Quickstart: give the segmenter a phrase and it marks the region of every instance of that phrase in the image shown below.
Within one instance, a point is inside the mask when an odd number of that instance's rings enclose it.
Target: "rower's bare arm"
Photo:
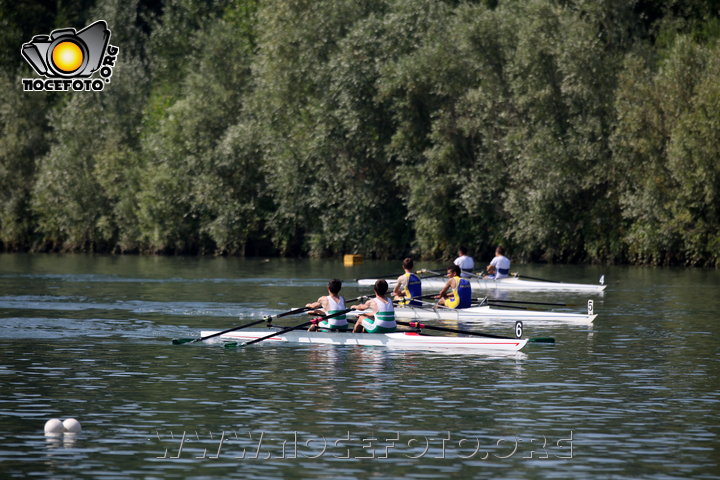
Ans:
[[[306,304],[306,307],[309,308],[317,309],[321,308],[323,309],[327,309],[328,304],[326,296],[320,296],[316,302]]]
[[[451,288],[454,281],[454,279],[449,279],[446,283],[442,289],[439,294],[440,297],[444,297],[447,293],[450,288]]]
[[[367,305],[371,302],[367,302],[365,303],[353,305],[350,308],[354,310],[365,310],[369,308],[369,305]]]
[[[393,295],[397,296],[401,296],[402,294],[402,290],[405,285],[404,284],[406,279],[405,275],[401,275],[397,278],[396,283],[393,291]]]

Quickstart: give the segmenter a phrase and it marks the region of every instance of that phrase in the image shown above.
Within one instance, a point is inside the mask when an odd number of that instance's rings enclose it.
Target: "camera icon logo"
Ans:
[[[108,44],[111,35],[105,20],[99,20],[77,32],[74,28],[63,28],[54,30],[48,35],[34,35],[32,40],[22,45],[21,54],[37,74],[49,80],[40,80],[22,79],[25,91],[41,90],[45,91],[52,90],[98,91],[103,89],[103,81],[98,79],[92,81],[89,79],[98,69],[105,82],[109,82],[116,59],[118,48]]]
[[[110,38],[110,32],[105,21],[100,20],[77,32],[74,28],[66,28],[54,30],[50,35],[37,35],[29,42],[22,45],[22,55],[39,75],[43,76],[64,77],[88,77],[100,68],[104,53]]]

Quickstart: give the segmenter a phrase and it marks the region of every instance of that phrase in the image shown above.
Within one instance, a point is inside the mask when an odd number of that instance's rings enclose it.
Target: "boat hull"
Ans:
[[[563,323],[581,325],[590,325],[598,315],[590,313],[585,314],[561,312],[524,310],[512,310],[493,308],[489,306],[481,306],[462,309],[409,307],[395,307],[395,317],[400,320],[419,320],[423,321],[436,320],[454,320],[460,322],[485,321],[521,321],[531,323]],[[347,316],[358,315],[354,311]]]
[[[278,344],[283,343],[316,344],[329,345],[355,345],[385,347],[395,349],[428,350],[439,350],[463,353],[490,353],[513,352],[521,350],[527,344],[527,339],[503,338],[494,338],[475,336],[462,336],[428,335],[411,332],[399,332],[383,334],[320,332],[309,332],[305,330],[293,330],[278,336],[269,338],[263,342]],[[269,329],[244,329],[231,332],[215,337],[222,341],[241,342],[247,342],[267,335],[273,332],[274,327]],[[217,331],[202,331],[200,336],[205,337],[219,332]]]
[[[598,293],[604,291],[607,285],[602,285],[556,282],[532,281],[514,277],[510,277],[497,280],[493,279],[487,279],[473,278],[469,279],[473,289],[484,290],[503,290],[526,291],[567,291],[590,292]],[[422,279],[422,285],[424,289],[436,289],[440,290],[446,283],[446,279],[439,277]],[[377,279],[361,279],[357,281],[359,286],[373,286]],[[388,280],[388,285],[392,288],[396,282],[396,279]]]

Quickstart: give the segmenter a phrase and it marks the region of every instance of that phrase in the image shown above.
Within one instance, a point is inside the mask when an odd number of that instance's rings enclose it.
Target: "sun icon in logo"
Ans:
[[[82,66],[84,57],[83,52],[79,45],[71,41],[63,41],[55,46],[52,52],[52,61],[55,66],[56,67],[63,72],[68,73],[74,72]]]

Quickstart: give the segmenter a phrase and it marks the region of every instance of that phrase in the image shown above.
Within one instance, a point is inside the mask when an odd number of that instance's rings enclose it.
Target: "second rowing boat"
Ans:
[[[600,293],[607,287],[603,284],[586,284],[527,280],[515,277],[509,277],[501,279],[473,278],[469,279],[473,290],[503,290],[526,291],[572,291]],[[438,277],[434,278],[421,278],[423,289],[441,289],[445,284],[448,279]],[[358,286],[373,286],[377,279],[358,279]],[[387,280],[390,288],[394,287],[397,279]]]
[[[461,309],[452,309],[445,307],[439,307],[435,308],[431,306],[421,307],[395,307],[395,317],[404,320],[420,320],[424,321],[435,320],[478,321],[486,320],[501,321],[519,321],[534,323],[556,323],[560,322],[569,324],[590,325],[598,315],[593,312],[593,300],[588,300],[588,313],[578,313],[513,309],[494,308],[488,305],[472,307]],[[349,312],[348,316],[354,316],[361,312]]]

